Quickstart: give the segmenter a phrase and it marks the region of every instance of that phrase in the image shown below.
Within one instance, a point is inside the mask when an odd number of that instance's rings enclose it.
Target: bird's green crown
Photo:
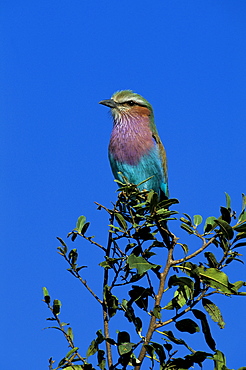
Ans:
[[[153,111],[151,104],[144,98],[140,95],[136,93],[135,93],[131,90],[121,90],[123,91],[118,91],[113,94],[112,98],[116,103],[121,104],[129,104],[130,106],[137,105],[143,106],[148,108],[152,113]]]

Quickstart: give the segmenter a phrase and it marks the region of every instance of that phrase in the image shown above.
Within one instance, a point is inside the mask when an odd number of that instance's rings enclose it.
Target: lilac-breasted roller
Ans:
[[[150,177],[152,178],[138,187],[141,190],[145,189],[148,190],[152,189],[158,194],[160,199],[168,197],[168,186],[167,167],[166,152],[158,134],[154,119],[153,110],[151,104],[141,96],[129,90],[124,90],[114,93],[111,99],[100,101],[100,104],[110,107],[113,119],[113,127],[108,150],[109,158],[113,174],[116,179],[123,181],[119,173],[120,171],[130,182],[136,185]]]

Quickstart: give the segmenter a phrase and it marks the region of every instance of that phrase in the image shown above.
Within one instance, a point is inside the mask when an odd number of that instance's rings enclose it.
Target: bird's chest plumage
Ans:
[[[126,120],[114,125],[114,127],[111,136],[109,147],[109,154],[118,162],[127,164],[135,166],[139,163],[142,157],[148,154],[155,145],[151,130],[150,129],[148,123],[148,118],[143,118],[140,120]]]
[[[138,189],[142,190],[144,189],[148,190],[152,189],[160,195],[161,190],[167,195],[167,182],[164,171],[162,153],[162,148],[164,150],[158,139],[157,135],[152,133],[148,116],[143,117],[135,120],[129,118],[119,122],[115,122],[111,136],[109,147],[109,159],[114,177],[120,181],[125,181],[124,176],[131,184],[141,184]],[[147,178],[148,182],[144,182]]]

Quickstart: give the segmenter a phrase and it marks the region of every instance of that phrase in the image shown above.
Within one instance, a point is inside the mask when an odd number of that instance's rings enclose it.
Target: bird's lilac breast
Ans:
[[[155,144],[149,125],[149,117],[140,117],[142,118],[137,120],[133,118],[123,120],[119,123],[114,125],[113,130],[111,136],[109,147],[109,152],[112,157],[118,162],[125,163],[131,165],[137,165],[142,157],[146,155],[153,148]]]

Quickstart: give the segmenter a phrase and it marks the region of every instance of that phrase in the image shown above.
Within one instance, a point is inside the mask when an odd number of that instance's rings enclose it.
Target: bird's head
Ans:
[[[137,118],[139,116],[150,116],[150,118],[153,118],[153,110],[151,104],[145,99],[140,95],[129,90],[124,90],[115,92],[111,98],[112,99],[104,100],[100,101],[99,104],[105,105],[111,108],[111,112],[115,122],[120,121],[125,118],[133,117]]]

